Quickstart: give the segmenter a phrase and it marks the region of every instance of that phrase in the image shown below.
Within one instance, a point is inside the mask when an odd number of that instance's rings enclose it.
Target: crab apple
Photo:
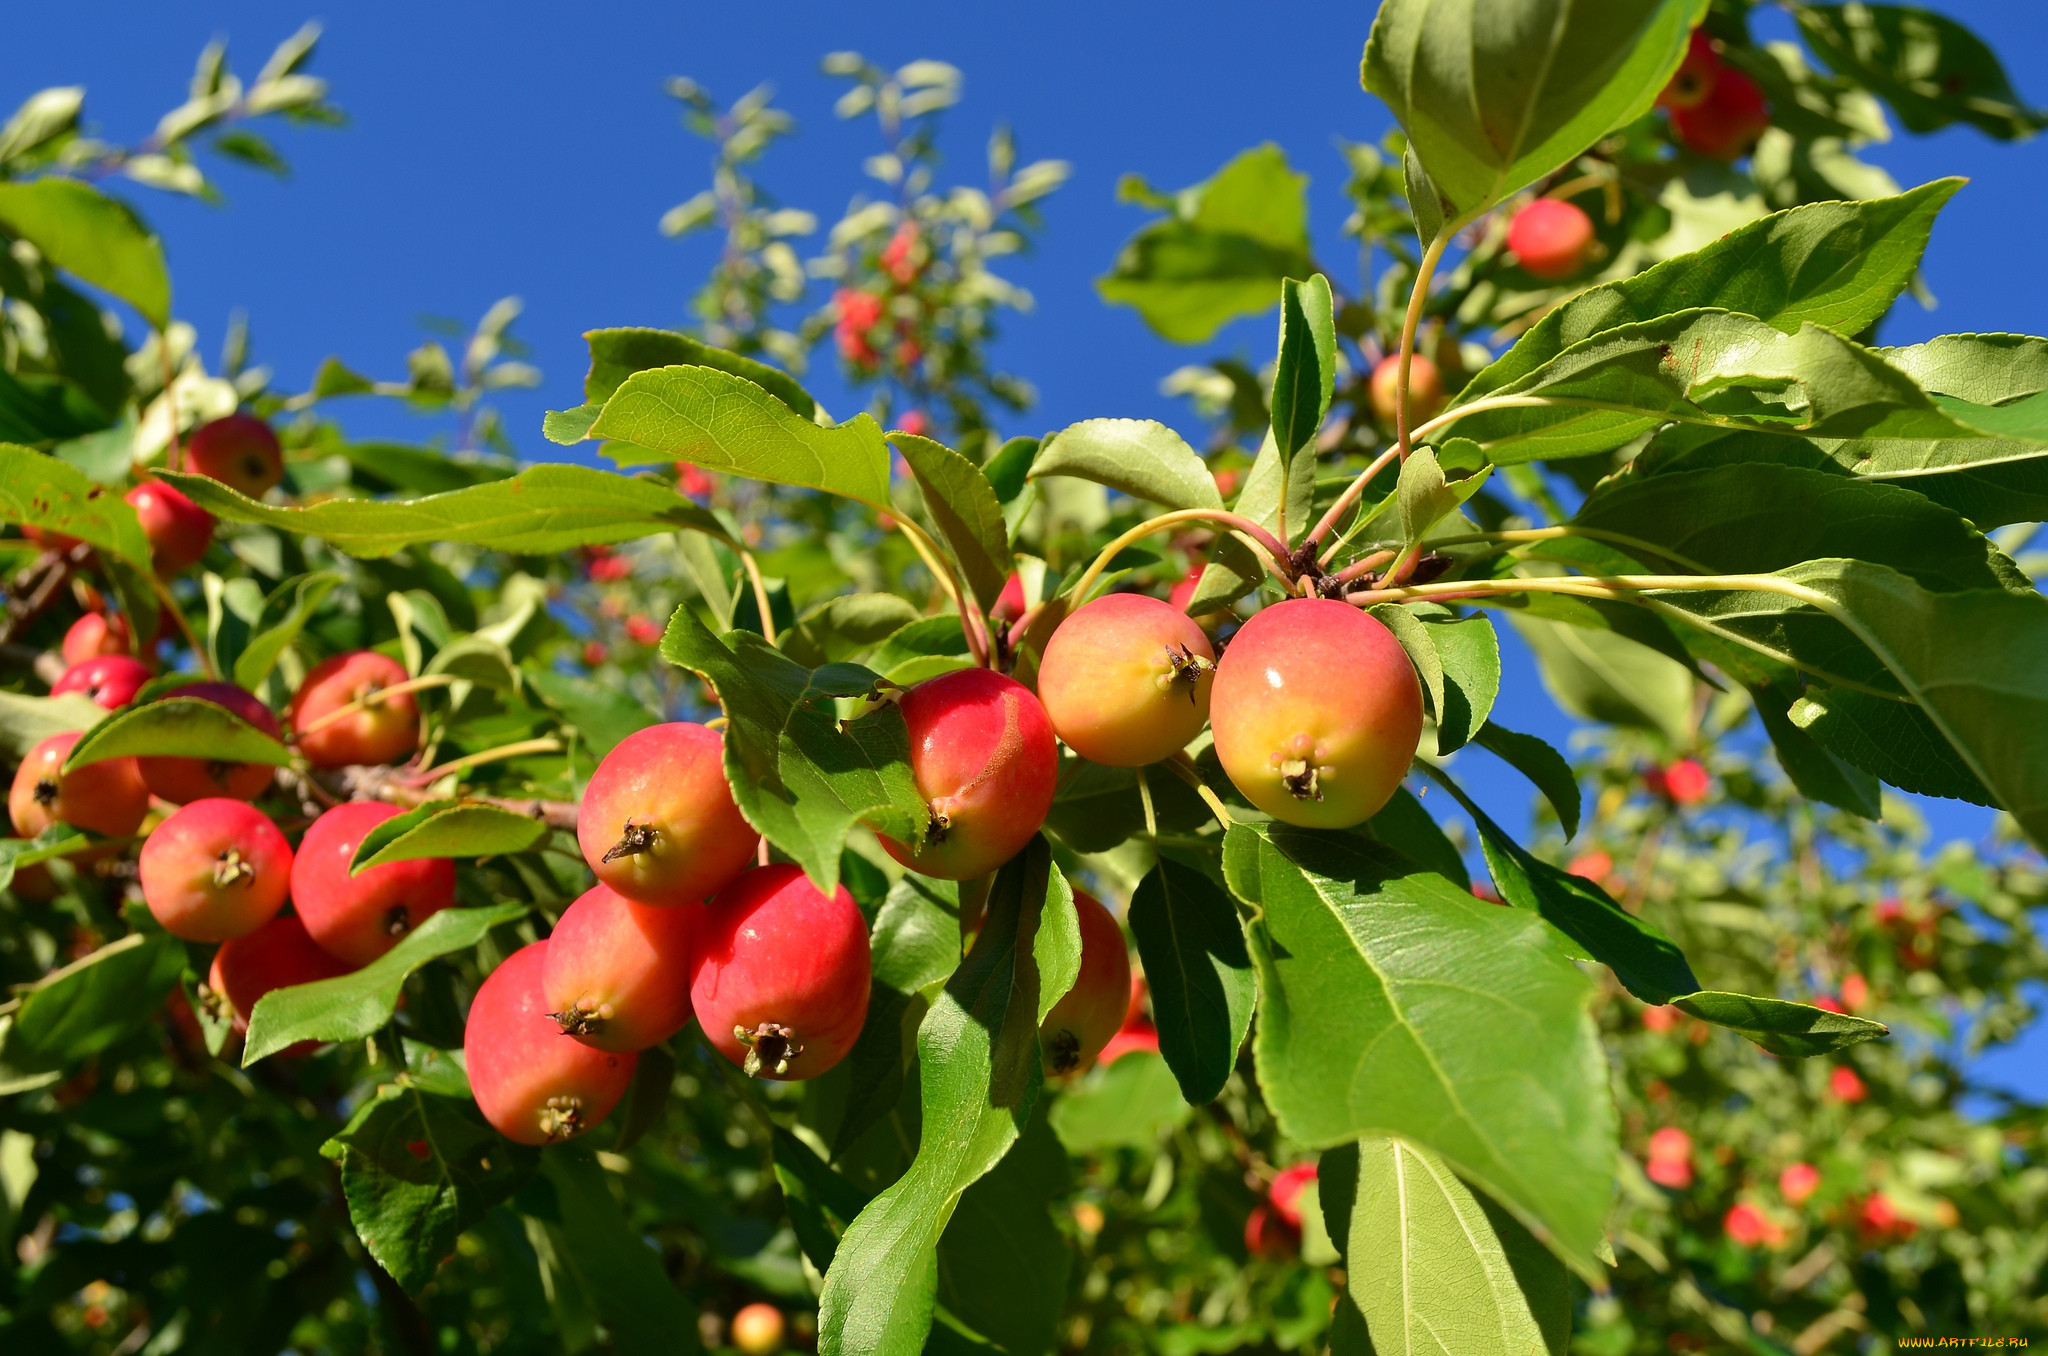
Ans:
[[[1779,1190],[1787,1203],[1795,1207],[1801,1206],[1814,1195],[1820,1185],[1821,1175],[1813,1165],[1803,1162],[1795,1162],[1782,1169],[1778,1179]]]
[[[1420,353],[1411,355],[1409,381],[1409,426],[1411,430],[1440,411],[1445,401],[1440,372],[1433,361]],[[1399,355],[1391,355],[1382,359],[1375,367],[1369,380],[1369,400],[1375,415],[1384,426],[1392,427],[1396,420],[1399,383]]]
[[[1657,99],[1658,106],[1673,110],[1695,108],[1707,98],[1725,67],[1708,34],[1702,30],[1695,30],[1691,36],[1688,53]]]
[[[1418,747],[1423,722],[1420,684],[1402,647],[1382,624],[1349,604],[1327,599],[1291,599],[1262,609],[1242,627],[1219,663],[1212,692],[1211,719],[1217,756],[1235,786],[1255,807],[1284,822],[1314,828],[1344,828],[1363,822],[1382,808],[1400,784]]]
[[[160,576],[171,577],[196,564],[205,552],[214,531],[215,519],[176,488],[157,480],[147,480],[131,489],[124,498],[135,510],[151,549],[153,570]]]
[[[1711,790],[1711,775],[1698,760],[1684,757],[1664,767],[1652,769],[1645,774],[1645,784],[1652,792],[1676,805],[1692,805],[1704,800]]]
[[[144,900],[159,923],[172,934],[188,941],[224,941],[251,933],[276,916],[284,904],[294,871],[294,854],[282,833],[266,814],[242,801],[226,797],[194,801],[169,816],[148,836],[139,858],[139,880]]]
[[[131,630],[125,617],[120,614],[109,614],[95,611],[83,614],[68,629],[60,645],[61,656],[67,666],[76,666],[98,657],[113,655],[127,655],[131,649]]]
[[[1694,1175],[1692,1159],[1693,1144],[1690,1135],[1680,1127],[1664,1127],[1654,1132],[1649,1140],[1645,1175],[1653,1182],[1674,1190],[1682,1190],[1692,1186]]]
[[[9,812],[17,834],[32,839],[56,822],[113,837],[124,837],[135,832],[147,814],[149,797],[133,758],[122,757],[98,761],[64,772],[63,764],[80,737],[80,732],[60,732],[37,742],[23,759],[10,788]]]
[[[1106,1066],[1125,1055],[1135,1053],[1160,1054],[1160,1049],[1157,1031],[1148,1021],[1119,1030],[1104,1046],[1097,1059],[1098,1064]]]
[[[1037,833],[1051,806],[1057,778],[1057,749],[1052,727],[1039,700],[1013,678],[975,667],[941,675],[918,684],[898,704],[908,728],[910,765],[920,796],[927,802],[929,818],[915,850],[884,836],[880,841],[893,858],[919,874],[958,881],[988,874],[1015,855]]]
[[[1596,248],[1593,222],[1586,212],[1569,202],[1544,197],[1528,204],[1515,215],[1508,229],[1507,245],[1527,273],[1543,281],[1557,282],[1578,273],[1590,260]]]
[[[594,1048],[613,1051],[636,1051],[666,1041],[691,1019],[690,987],[693,938],[702,915],[697,908],[640,906],[600,883],[565,909],[551,934],[542,986],[549,1010],[563,1032]]]
[[[258,1000],[272,991],[349,974],[352,968],[317,945],[297,915],[281,913],[251,932],[225,941],[214,955],[207,986],[238,1034],[247,1033],[248,1021]],[[319,1042],[307,1041],[293,1044],[281,1053],[289,1055],[309,1053]]]
[[[1849,1104],[1862,1102],[1868,1095],[1868,1087],[1852,1067],[1841,1065],[1832,1069],[1829,1076],[1828,1095],[1833,1100]]]
[[[1691,107],[1673,107],[1668,112],[1674,137],[1689,150],[1710,159],[1732,162],[1748,154],[1771,124],[1769,104],[1760,88],[1745,72],[1723,65],[1705,97]]]
[[[1045,647],[1038,674],[1038,695],[1054,731],[1077,755],[1099,764],[1118,767],[1143,766],[1170,758],[1198,735],[1207,720],[1215,651],[1199,624],[1167,602],[1143,594],[1121,593],[1104,595],[1084,605],[1062,622]]]
[[[582,853],[599,881],[635,903],[660,906],[694,904],[720,891],[754,860],[759,836],[739,812],[724,773],[722,735],[700,724],[675,722],[650,726],[625,738],[598,764],[587,786],[578,812],[577,833]]]
[[[260,499],[282,481],[284,468],[279,441],[267,423],[251,415],[236,413],[203,425],[191,435],[185,450],[187,469],[222,483],[252,499]]]
[[[1268,1204],[1262,1203],[1255,1206],[1247,1217],[1244,1239],[1246,1250],[1252,1257],[1271,1260],[1288,1260],[1294,1256],[1299,1246],[1299,1234]]]
[[[1863,1201],[1857,1213],[1857,1223],[1860,1237],[1866,1245],[1875,1246],[1904,1241],[1911,1238],[1917,1231],[1917,1223],[1904,1217],[1886,1194],[1881,1191],[1874,1191]]]
[[[142,777],[152,793],[175,804],[183,804],[219,796],[251,801],[270,787],[275,769],[268,764],[231,762],[190,757],[157,755],[137,758]],[[197,698],[222,707],[252,726],[273,737],[280,733],[276,719],[257,697],[234,684],[202,681],[162,695],[168,697]]]
[[[710,902],[698,926],[689,996],[707,1040],[749,1075],[792,1080],[814,1077],[836,1065],[853,1046],[865,1019],[869,1000],[871,960],[867,923],[843,885],[828,896],[820,893],[797,866],[778,864],[747,871]]]
[[[383,695],[383,690],[410,680],[402,663],[378,652],[365,650],[336,655],[313,667],[295,692],[288,707],[287,722],[297,737],[298,748],[315,768],[397,763],[410,754],[417,746],[420,724],[418,707],[412,692]],[[336,716],[343,708],[358,704],[362,707],[351,714]]]
[[[127,654],[108,654],[79,662],[68,669],[51,687],[51,696],[82,692],[103,709],[114,710],[128,704],[150,677],[148,667]]]
[[[1292,1228],[1298,1231],[1302,1226],[1303,1214],[1301,1198],[1308,1185],[1315,1182],[1318,1176],[1317,1164],[1302,1163],[1290,1166],[1277,1174],[1268,1191],[1268,1201],[1273,1210]]]
[[[1131,970],[1124,935],[1114,915],[1094,897],[1078,889],[1073,892],[1081,942],[1080,967],[1072,988],[1052,1007],[1040,1029],[1041,1050],[1047,1070],[1056,1074],[1070,1074],[1093,1061],[1123,1025],[1132,993]]]
[[[1770,1221],[1759,1208],[1749,1202],[1738,1202],[1724,1214],[1723,1225],[1724,1232],[1731,1242],[1744,1249],[1753,1249],[1766,1243],[1775,1231]]]
[[[1008,576],[995,604],[990,609],[990,620],[1014,624],[1022,618],[1027,608],[1024,584],[1020,575],[1014,572]]]
[[[449,859],[419,859],[386,863],[351,876],[350,865],[365,836],[376,826],[403,813],[396,805],[356,800],[327,810],[306,830],[291,869],[291,894],[298,913],[318,945],[354,967],[364,965],[389,951],[398,940],[454,901],[456,872]]]
[[[570,1139],[604,1120],[626,1091],[637,1063],[637,1053],[598,1050],[564,1036],[547,1011],[542,982],[549,942],[529,943],[502,962],[478,987],[466,1021],[463,1050],[471,1089],[480,1110],[495,1128],[517,1143],[538,1146]]]
[[[731,1344],[746,1356],[770,1356],[782,1349],[786,1325],[783,1313],[771,1304],[756,1302],[744,1306],[734,1314],[730,1326]]]

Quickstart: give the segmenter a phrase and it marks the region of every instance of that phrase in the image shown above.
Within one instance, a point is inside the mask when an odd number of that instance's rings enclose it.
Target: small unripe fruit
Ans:
[[[771,1356],[782,1349],[786,1325],[783,1313],[773,1305],[757,1302],[744,1306],[734,1314],[730,1327],[731,1344],[745,1356]]]
[[[867,1012],[871,975],[870,943],[865,919],[843,885],[829,897],[818,892],[798,866],[777,864],[746,872],[711,901],[699,925],[689,996],[707,1041],[751,1076],[793,1080],[815,1077],[838,1063],[856,1042]]]
[[[518,1143],[537,1146],[564,1141],[586,1131],[606,1118],[630,1085],[638,1054],[601,1051],[565,1037],[548,1013],[541,985],[548,942],[527,945],[502,962],[479,987],[467,1017],[464,1040],[465,1064],[473,1094],[482,1113],[499,1132]]]
[[[185,450],[187,470],[216,480],[253,499],[260,499],[283,480],[283,461],[278,439],[265,421],[249,415],[238,413],[207,423],[191,435]]]
[[[315,768],[333,768],[357,764],[377,765],[399,762],[414,751],[419,737],[419,712],[412,692],[381,696],[381,690],[408,681],[410,675],[399,661],[374,651],[358,651],[334,656],[313,667],[296,691],[288,709],[288,723],[297,736],[297,746]],[[334,719],[334,713],[361,701],[362,709]]]
[[[139,857],[139,878],[144,900],[159,923],[174,935],[189,941],[223,941],[251,933],[276,916],[285,903],[293,866],[293,853],[284,836],[265,814],[239,799],[217,798],[196,801],[175,812],[150,834]]]
[[[1692,107],[1673,107],[1669,114],[1673,134],[1683,146],[1701,156],[1731,163],[1748,154],[1771,124],[1769,104],[1759,86],[1743,71],[1723,65],[1706,97]]]
[[[1435,362],[1420,353],[1411,355],[1409,385],[1409,427],[1411,431],[1440,411],[1445,402],[1441,376]],[[1389,355],[1375,366],[1369,384],[1369,399],[1376,417],[1386,428],[1392,429],[1396,423],[1399,382],[1399,355]]]
[[[671,907],[700,902],[723,888],[753,861],[760,837],[739,812],[725,777],[721,734],[695,723],[672,722],[643,729],[622,740],[595,768],[579,808],[577,830],[580,849],[599,881],[636,903]]]
[[[185,571],[200,560],[210,542],[215,525],[214,518],[177,489],[160,481],[148,480],[132,488],[125,497],[136,512],[151,549],[153,569],[160,576],[168,578]]]
[[[1315,828],[1344,828],[1363,822],[1384,807],[1406,774],[1419,744],[1423,715],[1419,683],[1404,650],[1385,627],[1358,608],[1330,599],[1291,599],[1259,611],[1241,628],[1219,663],[1212,700],[1211,721],[1218,759],[1238,790],[1257,808],[1284,822]]]
[[[209,970],[208,987],[222,1014],[231,1018],[235,1033],[246,1034],[249,1019],[258,1000],[269,992],[348,974],[352,968],[318,946],[295,914],[279,914],[253,931],[222,943]],[[308,1054],[319,1043],[308,1041],[296,1043],[280,1053],[288,1055]]]
[[[1073,892],[1082,946],[1079,970],[1073,986],[1051,1009],[1039,1031],[1045,1071],[1055,1074],[1072,1073],[1093,1061],[1123,1025],[1133,992],[1128,952],[1120,925],[1108,909],[1092,896],[1077,889]]]
[[[1507,245],[1525,271],[1540,280],[1557,282],[1578,273],[1590,260],[1596,248],[1594,223],[1582,209],[1569,202],[1545,198],[1529,203],[1514,216],[1507,233]]]
[[[275,770],[271,765],[171,756],[145,756],[137,759],[144,780],[153,794],[179,805],[217,796],[251,801],[270,787]],[[279,724],[260,700],[244,689],[229,683],[203,682],[176,689],[163,696],[200,699],[217,704],[264,733],[277,736]]]
[[[127,655],[131,648],[131,634],[129,625],[124,615],[88,612],[78,618],[67,631],[60,646],[60,653],[67,667],[74,667],[98,657],[113,655]]]
[[[133,835],[147,813],[149,797],[133,758],[121,757],[90,763],[65,773],[62,765],[81,736],[79,732],[63,732],[41,739],[25,756],[10,787],[9,810],[17,835],[32,839],[57,822],[113,837]]]
[[[1108,594],[1089,602],[1063,621],[1045,647],[1039,668],[1038,693],[1054,732],[1078,755],[1095,763],[1119,767],[1143,766],[1170,758],[1200,733],[1208,714],[1215,651],[1199,625],[1170,604],[1144,594]]]
[[[51,696],[82,692],[103,709],[114,710],[128,704],[150,677],[149,670],[139,661],[125,654],[109,654],[79,662],[67,670],[51,687]]]
[[[454,902],[456,868],[450,859],[417,859],[383,864],[351,876],[350,865],[365,836],[376,826],[403,813],[398,807],[380,802],[348,802],[326,811],[306,830],[291,871],[291,890],[296,910],[318,945],[353,966],[365,965],[390,950],[402,938],[434,914]]]
[[[919,793],[927,804],[929,819],[915,850],[884,836],[880,841],[893,858],[921,875],[960,880],[988,874],[1018,853],[1039,829],[1051,807],[1057,776],[1057,748],[1050,723],[1038,699],[1014,679],[975,667],[944,674],[916,685],[899,702],[909,735],[909,761]]]
[[[551,934],[543,980],[548,1009],[563,1032],[596,1049],[634,1052],[666,1041],[690,1020],[692,943],[702,916],[700,908],[639,906],[600,883],[565,909]]]

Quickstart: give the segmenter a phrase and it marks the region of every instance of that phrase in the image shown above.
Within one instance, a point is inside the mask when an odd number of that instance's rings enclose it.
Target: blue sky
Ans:
[[[516,328],[546,380],[498,402],[524,455],[556,454],[538,435],[541,411],[580,403],[584,329],[623,324],[678,326],[711,257],[710,240],[668,241],[655,228],[661,213],[708,184],[709,147],[683,131],[663,80],[688,74],[726,101],[767,80],[800,126],[757,167],[772,192],[830,221],[869,184],[858,164],[878,147],[871,123],[839,123],[830,107],[842,86],[816,69],[824,52],[853,48],[888,68],[919,56],[948,60],[966,71],[965,97],[942,137],[952,175],[978,182],[989,127],[1009,123],[1024,157],[1070,160],[1074,178],[1048,202],[1040,249],[1002,270],[1036,296],[1034,312],[1007,320],[998,360],[1037,385],[1042,403],[1010,432],[1035,432],[1098,415],[1156,417],[1194,432],[1188,407],[1158,393],[1161,376],[1208,354],[1269,355],[1271,320],[1242,321],[1205,349],[1179,349],[1152,336],[1131,311],[1103,307],[1091,285],[1145,214],[1113,200],[1116,179],[1132,170],[1169,189],[1201,179],[1235,151],[1271,139],[1311,178],[1312,227],[1326,262],[1343,270],[1340,139],[1376,140],[1390,118],[1357,84],[1357,63],[1373,8],[1369,3],[940,5],[778,5],[622,4],[347,3],[317,10],[230,0],[147,6],[80,1],[13,12],[0,107],[51,84],[85,84],[88,120],[108,139],[136,142],[180,99],[200,46],[221,36],[245,78],[306,17],[327,29],[312,71],[329,79],[350,127],[285,131],[277,140],[296,171],[288,182],[224,165],[220,208],[137,189],[131,194],[167,239],[177,309],[216,354],[230,313],[248,313],[258,360],[273,366],[281,389],[303,389],[328,354],[376,376],[399,377],[427,314],[472,321],[500,296],[519,295],[527,307]],[[2040,266],[2040,222],[2048,217],[2047,140],[2012,147],[1957,128],[1928,138],[1899,137],[1866,153],[1906,185],[1957,172],[1974,179],[1938,224],[1923,272],[1940,308],[1903,303],[1881,333],[1892,344],[1968,330],[2048,331],[2048,270]],[[1993,42],[2025,96],[2048,105],[2048,40],[2031,6],[2004,0],[1945,0],[1937,6]],[[1563,739],[1568,732],[1513,639],[1498,715],[1504,723]],[[332,407],[359,434],[424,439],[436,426],[383,404]],[[1526,785],[1475,765],[1468,770],[1480,798],[1514,823],[1525,819]],[[1938,833],[1976,838],[1986,815],[1945,801],[1924,805]],[[2008,1076],[2048,1094],[2045,1041]],[[826,361],[808,379],[830,408],[852,407]],[[1759,31],[1787,36],[1790,22],[1775,11],[1759,13]]]

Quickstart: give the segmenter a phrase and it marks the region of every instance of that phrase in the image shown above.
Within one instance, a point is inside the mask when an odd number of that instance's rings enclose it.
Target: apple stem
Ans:
[[[1227,831],[1234,823],[1233,818],[1214,791],[1203,781],[1193,761],[1183,749],[1166,760],[1164,764],[1198,793],[1208,806],[1220,826]]]
[[[1225,526],[1245,537],[1266,553],[1270,572],[1291,586],[1297,574],[1293,560],[1285,545],[1267,529],[1249,518],[1221,509],[1191,508],[1171,511],[1138,524],[1106,545],[1067,596],[1075,606],[1085,603],[1091,590],[1112,559],[1125,548],[1161,529],[1183,522],[1210,522]]]
[[[1415,339],[1433,275],[1450,240],[1450,232],[1440,230],[1437,236],[1426,248],[1419,263],[1405,315],[1398,353],[1399,360],[1396,411],[1396,448],[1400,460],[1405,462],[1411,447],[1409,424],[1410,378]]]
[[[458,758],[439,766],[408,776],[405,780],[409,785],[424,786],[457,772],[485,763],[528,754],[560,751],[564,745],[549,736],[512,743]]]
[[[749,579],[760,619],[761,633],[770,646],[776,645],[777,639],[767,590],[757,562],[752,552],[742,548],[738,553]]]
[[[375,689],[364,696],[334,709],[293,733],[295,738],[302,738],[350,716],[369,710],[391,696],[449,686],[459,680],[448,674],[429,674]]]

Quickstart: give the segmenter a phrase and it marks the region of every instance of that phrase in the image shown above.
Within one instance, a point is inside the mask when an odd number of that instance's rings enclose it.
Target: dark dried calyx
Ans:
[[[750,1077],[759,1076],[764,1070],[777,1077],[787,1075],[792,1060],[803,1053],[803,1047],[797,1041],[793,1028],[774,1022],[762,1022],[751,1031],[740,1025],[734,1026],[734,1037],[749,1051],[741,1068]]]
[[[656,829],[652,823],[636,825],[629,820],[622,830],[620,839],[601,857],[601,862],[607,863],[626,857],[649,852],[653,849],[656,838]]]

